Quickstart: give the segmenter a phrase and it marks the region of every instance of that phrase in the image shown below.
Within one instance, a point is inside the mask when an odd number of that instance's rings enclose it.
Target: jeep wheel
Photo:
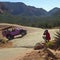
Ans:
[[[26,31],[22,31],[21,35],[23,36],[27,34]]]
[[[5,37],[9,40],[15,39],[14,38],[14,36],[10,35],[8,35]]]

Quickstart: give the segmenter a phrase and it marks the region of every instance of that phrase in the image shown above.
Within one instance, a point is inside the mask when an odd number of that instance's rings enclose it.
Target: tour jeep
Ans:
[[[14,28],[11,26],[3,29],[2,30],[2,35],[8,39],[9,40],[14,39],[14,36],[19,35],[23,36],[27,34],[27,31],[23,29],[21,29],[17,27]]]

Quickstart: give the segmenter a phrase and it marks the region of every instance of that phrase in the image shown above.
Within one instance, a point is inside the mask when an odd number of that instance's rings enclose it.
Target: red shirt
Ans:
[[[50,36],[49,32],[46,32],[45,36],[46,34],[46,40],[50,40],[51,39]]]

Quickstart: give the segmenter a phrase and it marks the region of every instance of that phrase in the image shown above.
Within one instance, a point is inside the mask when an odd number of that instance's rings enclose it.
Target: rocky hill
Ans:
[[[28,6],[21,2],[15,2],[17,3],[11,2],[0,2],[0,9],[2,10],[6,10],[6,8],[8,12],[14,15],[18,15],[29,16],[42,16],[46,14],[48,12],[46,11],[42,8],[37,8],[32,6]]]

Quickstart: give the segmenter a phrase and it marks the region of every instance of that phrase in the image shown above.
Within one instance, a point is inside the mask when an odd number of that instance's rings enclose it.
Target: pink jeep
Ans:
[[[2,29],[2,35],[8,39],[10,40],[15,38],[13,37],[20,34],[22,35],[20,36],[23,36],[27,34],[27,31],[23,29],[17,28],[12,28],[12,26]]]

